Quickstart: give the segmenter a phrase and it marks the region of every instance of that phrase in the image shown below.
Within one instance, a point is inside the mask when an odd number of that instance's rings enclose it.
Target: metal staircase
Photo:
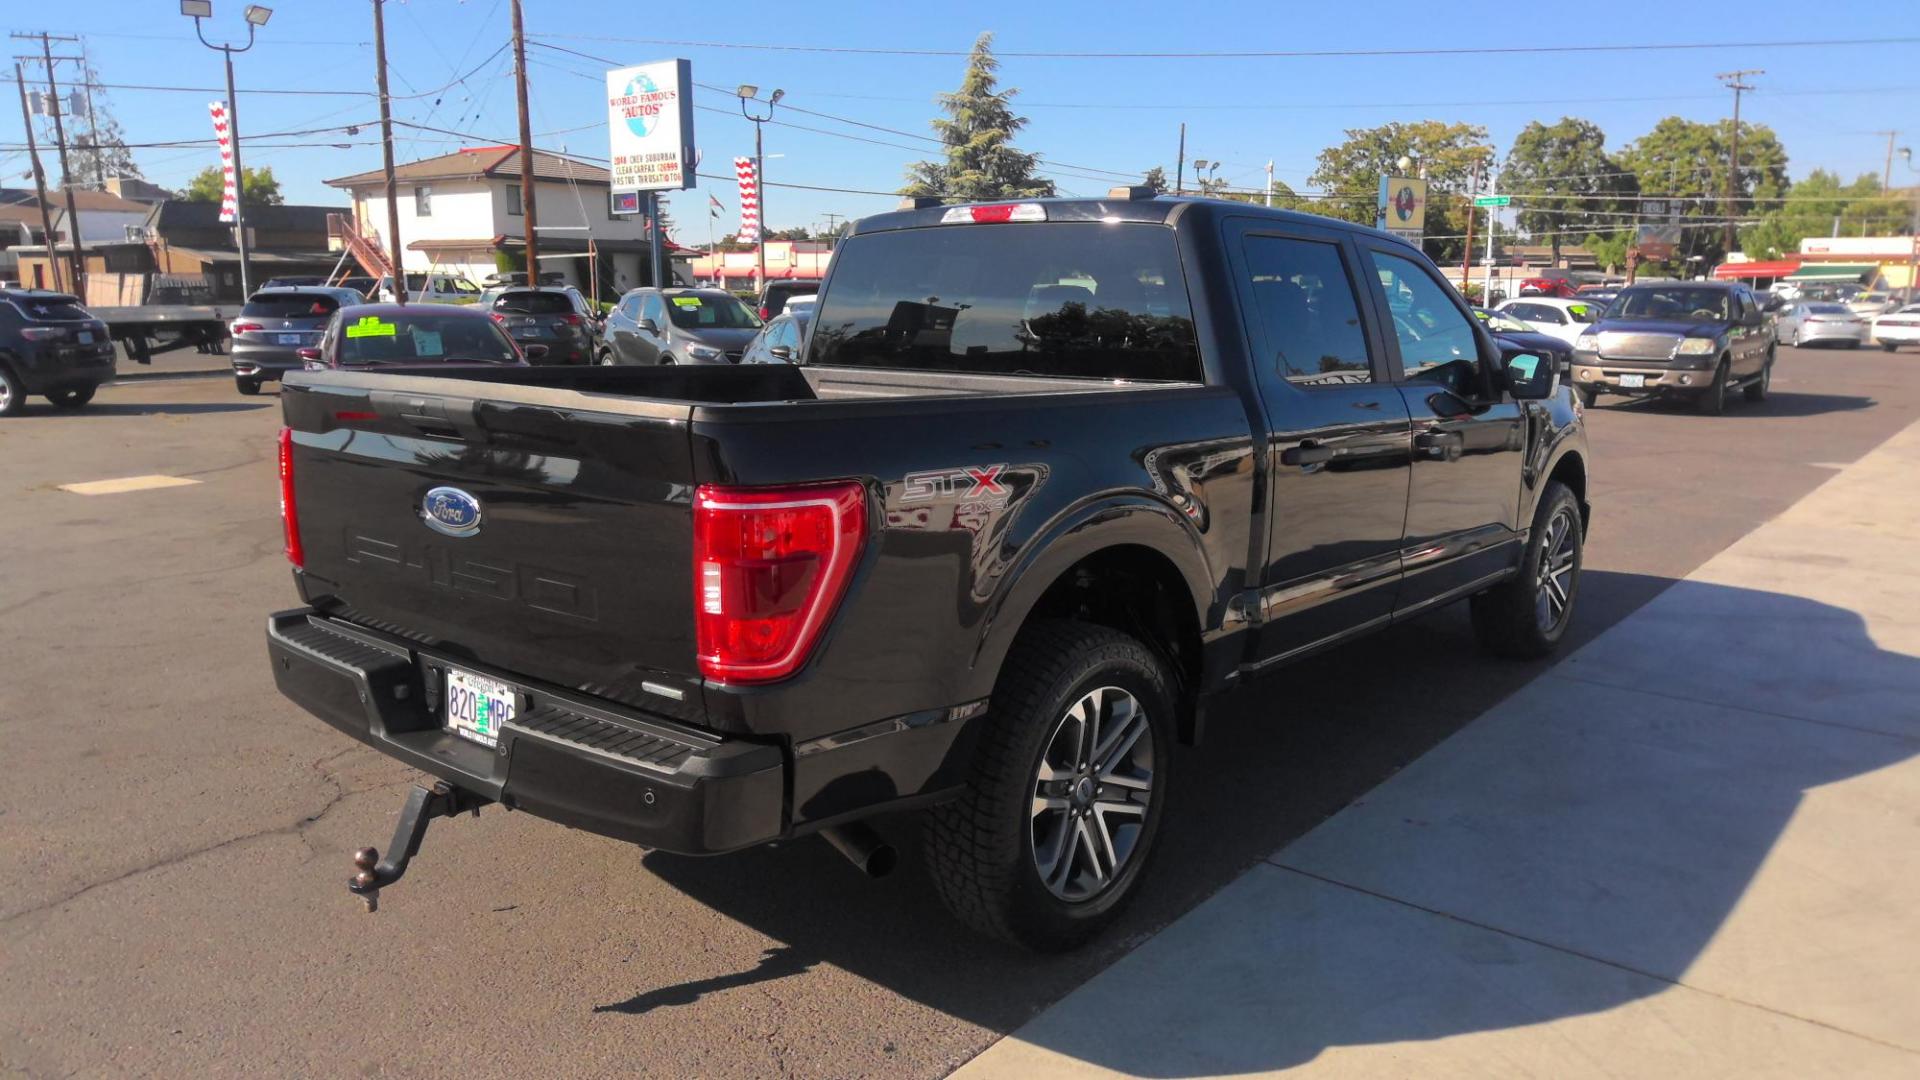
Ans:
[[[343,251],[342,264],[349,255],[370,276],[377,280],[392,276],[393,268],[377,237],[366,235],[349,214],[331,213],[327,217],[329,237],[341,241]],[[340,266],[336,266],[335,273],[330,276],[330,280],[340,277]]]

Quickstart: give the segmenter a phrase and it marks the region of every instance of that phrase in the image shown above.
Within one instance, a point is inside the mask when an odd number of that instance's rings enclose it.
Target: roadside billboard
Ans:
[[[609,71],[606,76],[610,146],[611,192],[616,195],[629,192],[677,190],[695,187],[693,101],[690,62],[680,58]]]
[[[1670,260],[1681,245],[1682,238],[1680,225],[1644,224],[1637,228],[1636,245],[1642,258],[1652,261],[1666,262]]]
[[[1427,182],[1420,179],[1382,175],[1380,184],[1377,207],[1376,226],[1418,245],[1423,237],[1427,195]]]

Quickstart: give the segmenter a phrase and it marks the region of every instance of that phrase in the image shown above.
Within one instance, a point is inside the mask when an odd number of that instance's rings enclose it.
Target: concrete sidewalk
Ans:
[[[1920,424],[1882,445],[1351,806],[1271,858],[960,1070],[957,1077],[1238,1075],[1289,1070],[1332,1076],[1920,1076],[1920,559]]]

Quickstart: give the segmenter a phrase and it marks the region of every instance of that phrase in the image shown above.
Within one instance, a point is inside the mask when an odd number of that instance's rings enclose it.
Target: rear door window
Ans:
[[[249,300],[240,314],[251,317],[288,319],[293,318],[323,317],[330,315],[342,305],[334,295],[323,293],[301,293],[297,294],[257,294]]]
[[[818,304],[808,351],[811,364],[979,373],[1157,381],[1200,381],[1202,369],[1172,229],[1150,223],[1073,223],[941,225],[851,237],[836,252],[833,282]]]
[[[1338,243],[1251,234],[1244,244],[1253,289],[1254,305],[1273,355],[1260,362],[1271,363],[1279,376],[1296,385],[1308,386],[1372,382],[1372,376],[1366,338],[1352,284]]]

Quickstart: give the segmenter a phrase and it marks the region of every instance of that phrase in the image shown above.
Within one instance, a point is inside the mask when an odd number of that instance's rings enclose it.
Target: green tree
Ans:
[[[1609,231],[1628,218],[1616,215],[1631,208],[1631,201],[1624,198],[1636,191],[1634,177],[1606,152],[1604,132],[1589,121],[1567,117],[1550,126],[1534,120],[1515,137],[1499,180],[1501,191],[1515,197],[1519,229],[1549,242],[1556,266],[1560,258],[1563,237],[1580,235],[1588,230]]]
[[[1028,121],[1012,112],[1011,100],[1019,92],[1015,89],[997,90],[998,61],[991,53],[992,34],[988,31],[977,38],[958,92],[939,95],[938,103],[949,116],[930,122],[946,149],[944,161],[919,161],[908,168],[908,184],[900,190],[904,195],[945,196],[969,201],[1054,195],[1055,183],[1033,175],[1040,162],[1039,155],[1016,150],[1012,140]]]
[[[1148,187],[1156,194],[1164,194],[1170,189],[1164,172],[1164,168],[1160,166],[1154,166],[1146,171],[1140,182],[1142,186]]]
[[[1843,184],[1837,175],[1817,169],[1788,189],[1786,198],[1758,222],[1740,231],[1741,249],[1753,258],[1776,258],[1797,253],[1803,238],[1836,235],[1887,235],[1903,231],[1910,223],[1910,206],[1905,200],[1884,193],[1879,175],[1863,174],[1849,184]]]
[[[1429,191],[1425,227],[1427,253],[1442,262],[1459,258],[1463,241],[1450,238],[1463,232],[1469,199],[1466,193],[1475,164],[1485,169],[1494,157],[1484,126],[1428,120],[1411,123],[1391,123],[1372,129],[1347,129],[1345,142],[1320,152],[1317,168],[1308,181],[1326,193],[1311,209],[1329,216],[1371,225],[1375,220],[1380,176],[1400,173],[1399,158],[1412,159],[1411,172],[1426,177]]]
[[[1686,257],[1698,254],[1706,267],[1724,260],[1727,252],[1724,240],[1732,124],[1726,120],[1704,125],[1672,115],[1660,121],[1653,130],[1622,149],[1618,160],[1635,175],[1639,190],[1646,198],[1672,198],[1670,210],[1678,213],[1683,246],[1669,272],[1684,272]],[[1742,123],[1739,138],[1740,167],[1731,208],[1736,218],[1770,208],[1787,189],[1787,154],[1770,127]]]
[[[280,205],[283,201],[279,184],[270,166],[259,169],[245,168],[242,183],[242,195],[246,203],[260,205]],[[220,203],[225,190],[221,168],[210,165],[192,178],[183,193],[184,201]]]
[[[1585,238],[1584,246],[1597,262],[1608,274],[1618,273],[1625,267],[1629,250],[1635,242],[1634,229],[1617,227],[1590,234]]]
[[[768,240],[805,241],[815,238],[807,226],[796,226],[790,228],[770,231],[766,234]]]

